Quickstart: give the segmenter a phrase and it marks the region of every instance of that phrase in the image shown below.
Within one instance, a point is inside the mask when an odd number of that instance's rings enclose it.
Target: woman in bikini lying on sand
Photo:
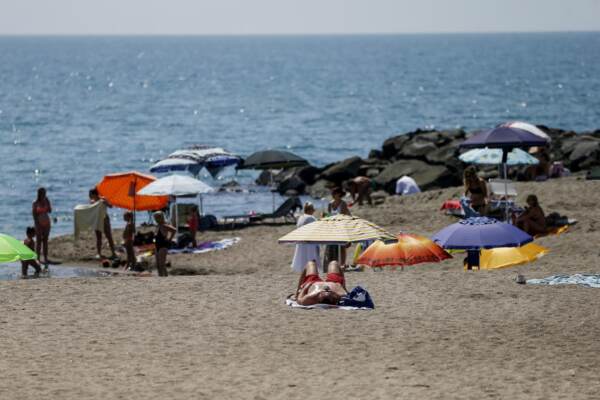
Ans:
[[[334,305],[338,304],[341,298],[348,293],[346,289],[344,274],[337,261],[333,261],[329,263],[325,281],[319,276],[317,264],[313,261],[307,263],[300,277],[296,294],[296,302],[301,305],[327,304]]]

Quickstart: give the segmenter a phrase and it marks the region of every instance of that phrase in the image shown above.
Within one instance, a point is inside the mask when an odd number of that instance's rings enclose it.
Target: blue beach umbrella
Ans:
[[[472,149],[460,155],[459,159],[466,163],[481,165],[498,165],[502,164],[502,149],[494,148],[495,149],[485,148],[480,149]],[[506,165],[510,166],[523,165],[536,165],[540,161],[527,152],[518,148],[514,148],[508,153]]]
[[[472,217],[450,225],[433,235],[432,240],[445,249],[466,250],[468,254],[469,267],[473,264],[479,265],[478,260],[479,250],[486,249],[502,247],[519,247],[533,241],[533,237],[520,229],[510,224],[501,222],[493,218],[481,217]]]

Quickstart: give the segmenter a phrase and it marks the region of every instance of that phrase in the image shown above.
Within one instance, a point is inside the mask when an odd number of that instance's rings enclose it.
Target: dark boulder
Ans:
[[[292,175],[279,183],[277,187],[277,191],[281,194],[291,193],[298,194],[304,194],[306,187],[306,183],[297,176],[296,175]]]
[[[430,165],[423,161],[419,160],[400,160],[391,164],[378,175],[375,179],[375,183],[383,188],[389,193],[394,193],[396,181],[401,177],[405,175],[411,176],[417,183],[422,190],[426,190],[434,188],[442,188],[456,185],[460,180],[455,176],[445,166],[439,165]]]
[[[425,158],[429,163],[434,164],[447,164],[450,160],[455,159],[458,157],[460,141],[453,141],[429,153],[425,154]]]
[[[437,150],[437,146],[433,142],[416,137],[418,138],[411,140],[404,144],[404,145],[400,150],[397,158],[416,158],[425,157],[426,154],[433,152]]]
[[[569,166],[572,171],[578,171],[584,169],[588,169],[598,164],[600,160],[600,140],[590,137],[585,140],[581,140],[574,146],[572,151],[569,156]]]
[[[341,161],[330,166],[323,171],[321,173],[318,178],[323,179],[334,182],[340,184],[344,181],[355,177],[358,175],[361,164],[362,165],[363,161],[360,157],[356,156]]]
[[[318,180],[312,185],[306,188],[306,192],[311,196],[317,198],[321,198],[325,197],[329,195],[332,188],[337,185],[333,182],[327,180],[321,179]]]
[[[407,134],[403,134],[405,135],[400,135],[389,138],[383,142],[382,151],[383,158],[388,159],[393,159],[400,151],[405,144],[410,141],[411,137]]]

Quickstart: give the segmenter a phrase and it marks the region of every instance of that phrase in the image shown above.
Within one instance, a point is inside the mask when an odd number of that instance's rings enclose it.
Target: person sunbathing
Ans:
[[[337,261],[333,261],[329,263],[326,277],[324,281],[319,275],[317,265],[315,261],[309,261],[306,265],[300,277],[296,293],[296,302],[301,305],[327,304],[334,305],[338,304],[341,298],[348,293],[346,289],[344,274]]]
[[[514,222],[515,225],[529,234],[533,236],[547,233],[547,226],[544,212],[540,206],[536,195],[529,195],[526,200],[528,205],[523,213],[516,218]]]

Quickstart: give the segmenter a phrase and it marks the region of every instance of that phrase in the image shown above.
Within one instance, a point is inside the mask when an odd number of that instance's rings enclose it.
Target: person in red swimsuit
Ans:
[[[46,196],[46,188],[40,187],[37,192],[37,198],[32,204],[32,212],[36,235],[36,252],[38,256],[38,261],[40,261],[43,252],[44,264],[47,267],[49,263],[48,256],[48,241],[51,228],[51,220],[49,215],[52,211],[51,203]]]
[[[320,277],[318,273],[318,268],[314,260],[307,263],[300,277],[296,293],[296,302],[301,305],[326,304],[336,305],[342,297],[348,293],[345,284],[345,279],[344,274],[337,261],[333,261],[329,263],[325,280]]]

